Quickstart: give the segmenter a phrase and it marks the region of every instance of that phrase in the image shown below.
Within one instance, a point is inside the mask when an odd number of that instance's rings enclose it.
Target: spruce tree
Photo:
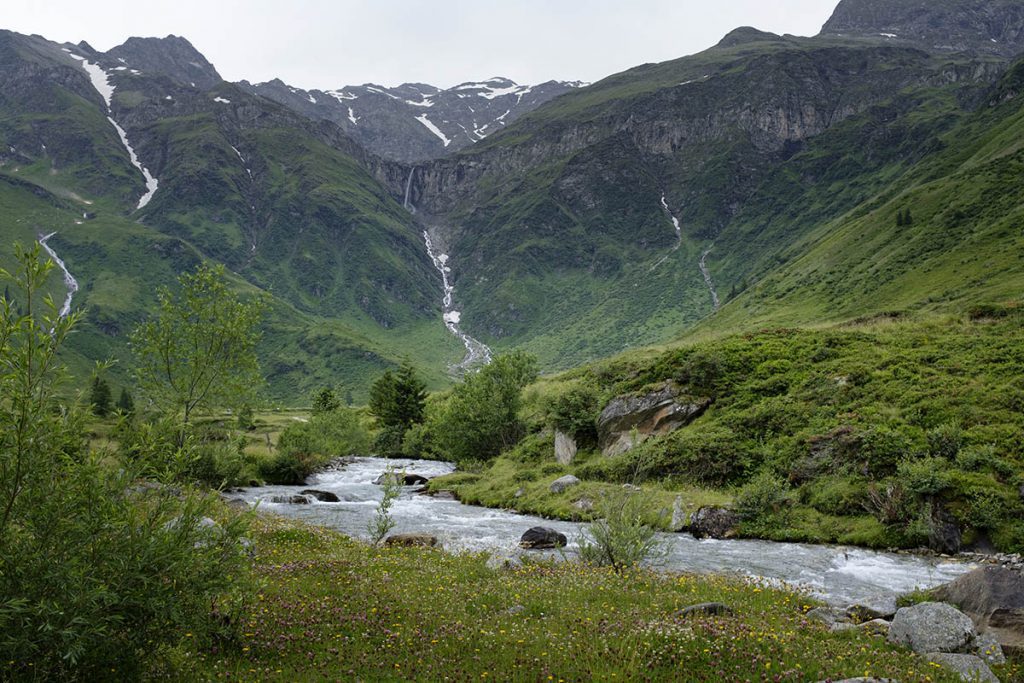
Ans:
[[[127,388],[122,388],[116,407],[117,411],[125,415],[132,415],[134,412],[134,400]]]
[[[395,372],[387,371],[371,386],[369,402],[370,412],[377,417],[382,426],[408,428],[423,421],[426,396],[426,386],[410,363],[406,362]]]
[[[106,381],[97,375],[93,380],[90,393],[90,403],[94,414],[100,417],[105,417],[110,414],[112,407],[112,397],[110,388]]]

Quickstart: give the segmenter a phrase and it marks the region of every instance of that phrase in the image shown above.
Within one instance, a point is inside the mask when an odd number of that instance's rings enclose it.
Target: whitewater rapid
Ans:
[[[697,540],[689,534],[660,534],[668,552],[656,567],[670,571],[700,573],[723,573],[781,581],[804,589],[838,607],[857,603],[894,610],[896,596],[920,588],[929,588],[955,579],[976,565],[925,556],[878,552],[858,548],[747,540]],[[367,538],[367,527],[382,496],[381,488],[371,482],[389,467],[430,478],[451,473],[455,467],[445,462],[359,458],[342,468],[314,475],[304,487],[271,486],[248,489],[236,495],[266,511],[330,527],[352,536]],[[438,537],[447,551],[484,551],[501,556],[514,556],[526,553],[517,546],[522,533],[533,526],[542,525],[564,533],[570,541],[565,554],[574,556],[585,524],[547,520],[510,511],[478,507],[419,494],[411,487],[405,487],[392,509],[396,533],[428,533]],[[294,495],[309,487],[337,494],[340,503],[278,504],[270,502],[273,496]]]
[[[65,299],[59,313],[59,318],[64,318],[70,314],[73,297],[75,293],[79,290],[79,285],[77,281],[68,269],[65,263],[49,245],[48,240],[58,233],[54,232],[44,236],[40,236],[39,243],[62,272],[67,292]]]

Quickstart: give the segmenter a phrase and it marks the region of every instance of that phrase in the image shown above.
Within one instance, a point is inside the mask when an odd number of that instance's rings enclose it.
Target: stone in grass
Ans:
[[[1006,663],[1006,657],[1000,643],[996,637],[991,634],[986,633],[978,636],[974,643],[977,656],[990,665],[1001,665]]]
[[[890,643],[907,646],[919,654],[963,651],[973,640],[976,634],[974,625],[970,618],[952,606],[942,603],[926,602],[898,610],[891,625],[888,637]]]
[[[875,619],[866,622],[860,623],[858,627],[869,635],[880,636],[887,636],[891,627],[891,623],[883,619]]]
[[[385,539],[385,545],[390,546],[417,547],[433,547],[439,544],[437,537],[427,534],[405,533],[403,534],[395,534],[390,536]]]
[[[887,620],[892,618],[895,613],[891,611],[882,610],[869,606],[861,604],[854,604],[847,607],[845,611],[847,617],[855,623],[860,624],[881,619]]]
[[[949,653],[930,653],[925,656],[929,661],[959,673],[963,680],[978,683],[1000,683],[999,679],[995,676],[986,663],[976,655]]]
[[[550,486],[550,491],[554,493],[561,493],[570,488],[579,484],[580,484],[580,480],[576,477],[572,475],[566,475],[554,481]]]
[[[736,613],[732,608],[722,603],[716,602],[710,602],[697,604],[683,608],[676,615],[682,617],[694,615],[725,616],[732,616]]]
[[[551,549],[563,547],[567,545],[567,539],[565,535],[552,529],[538,526],[529,529],[522,536],[520,542],[520,546],[527,549]]]
[[[842,610],[830,607],[820,607],[809,610],[806,614],[807,620],[818,622],[832,628],[835,624],[845,623],[849,623],[846,613]]]

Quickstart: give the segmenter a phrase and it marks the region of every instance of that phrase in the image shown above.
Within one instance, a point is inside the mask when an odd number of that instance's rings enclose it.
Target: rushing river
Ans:
[[[858,548],[747,540],[696,540],[688,534],[663,534],[670,551],[658,566],[671,571],[732,573],[781,581],[806,588],[829,602],[841,606],[857,603],[892,608],[898,594],[947,582],[975,567],[966,563],[921,556],[878,552]],[[431,478],[452,472],[453,465],[441,462],[361,458],[343,468],[325,472],[311,478],[305,487],[271,486],[248,489],[238,495],[251,504],[259,503],[259,509],[331,527],[352,536],[363,537],[382,495],[382,488],[372,483],[390,463],[398,470]],[[477,507],[415,493],[407,486],[391,510],[396,526],[393,533],[422,532],[437,536],[447,550],[489,551],[501,555],[519,555],[518,541],[523,532],[532,526],[541,525],[559,530],[570,540],[567,550],[571,555],[585,524],[553,521],[502,510]],[[269,503],[270,497],[295,494],[309,488],[336,493],[341,503],[321,503],[312,499],[309,505]]]

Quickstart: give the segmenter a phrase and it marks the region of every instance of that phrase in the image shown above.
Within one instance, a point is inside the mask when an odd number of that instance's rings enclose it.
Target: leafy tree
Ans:
[[[97,373],[94,377],[91,385],[89,402],[95,415],[102,417],[108,416],[112,410],[112,394],[108,383],[101,377]]]
[[[312,412],[315,415],[334,411],[340,407],[340,403],[337,398],[332,388],[324,387],[316,392],[313,399]]]
[[[80,409],[59,400],[66,392],[66,374],[58,360],[60,350],[79,314],[60,317],[51,299],[39,300],[53,262],[41,262],[39,245],[32,251],[17,250],[18,271],[14,276],[0,270],[0,278],[14,280],[26,312],[17,314],[8,301],[0,304],[0,597],[0,636],[5,680],[138,680],[154,656],[188,635],[209,645],[215,637],[232,637],[225,618],[241,591],[246,559],[239,538],[244,531],[243,516],[210,528],[204,520],[217,504],[214,498],[188,489],[138,485],[144,471],[129,459],[112,465],[109,453],[90,452]]]
[[[535,358],[521,351],[517,351],[496,357],[493,362],[476,373],[468,375],[461,384],[455,387],[451,397],[435,417],[436,423],[431,425],[431,431],[441,451],[458,460],[489,459],[518,442],[523,436],[524,426],[519,417],[522,390],[537,378],[537,364]]]
[[[130,415],[134,414],[134,400],[127,388],[122,388],[116,406],[117,411],[124,415]]]
[[[168,407],[180,412],[186,425],[197,408],[243,405],[250,400],[262,381],[256,355],[256,345],[259,339],[258,327],[265,306],[262,300],[243,301],[227,287],[223,267],[201,264],[194,273],[183,274],[179,279],[180,291],[176,294],[165,288],[159,292],[159,311],[153,319],[145,322],[134,331],[131,341],[139,361],[138,384]]]
[[[426,397],[426,386],[410,363],[404,362],[396,372],[387,371],[371,386],[369,402],[370,411],[384,427],[397,427],[405,430],[412,426],[423,422]]]

